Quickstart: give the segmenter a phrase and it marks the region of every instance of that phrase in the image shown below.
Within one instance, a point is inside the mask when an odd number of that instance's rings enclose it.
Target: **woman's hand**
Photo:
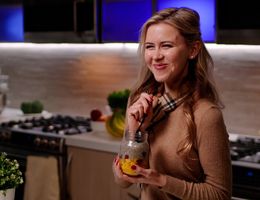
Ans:
[[[142,129],[143,129],[147,128],[152,117],[153,104],[154,105],[157,103],[158,99],[154,96],[147,93],[141,93],[141,94],[138,100],[130,106],[127,110],[127,119],[129,132],[135,133],[140,125],[140,124],[144,117],[145,117],[144,123],[142,125]]]
[[[132,184],[130,183],[132,182],[128,182],[127,179],[126,181],[123,175],[123,173],[121,169],[120,164],[120,162],[118,154],[114,160],[112,167],[113,175],[114,173],[115,182],[119,184],[119,185],[123,187],[127,187]]]
[[[117,156],[114,160],[112,168],[113,168],[113,171],[115,179],[116,182],[123,187],[127,187],[133,183],[141,183],[154,185],[159,187],[163,187],[166,183],[166,176],[162,174],[161,174],[156,171],[152,169],[146,169],[141,167],[137,165],[132,166],[132,169],[135,170],[138,175],[139,176],[130,176],[123,174],[123,173],[120,166],[119,160],[119,156]]]
[[[131,168],[136,170],[135,171],[139,175],[135,177],[133,176],[128,176],[124,174],[120,174],[122,175],[122,180],[132,183],[141,183],[148,184],[156,186],[161,187],[165,186],[166,182],[166,176],[162,174],[161,174],[156,171],[152,169],[146,169],[136,165],[133,165],[135,166]]]

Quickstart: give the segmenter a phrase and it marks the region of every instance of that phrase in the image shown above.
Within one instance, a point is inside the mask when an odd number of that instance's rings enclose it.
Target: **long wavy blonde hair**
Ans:
[[[168,8],[158,12],[145,22],[141,30],[140,35],[139,52],[141,63],[141,71],[140,69],[138,80],[132,89],[130,97],[130,105],[137,99],[142,92],[147,92],[155,94],[164,92],[164,84],[156,81],[153,75],[146,65],[144,58],[144,45],[146,38],[146,34],[149,27],[154,24],[165,23],[170,25],[178,30],[185,40],[185,41],[188,46],[192,45],[195,41],[199,41],[202,44],[198,54],[195,59],[189,60],[188,73],[186,77],[182,81],[178,96],[180,97],[188,92],[192,94],[188,98],[183,104],[188,131],[184,140],[179,144],[178,153],[182,155],[186,159],[188,156],[190,151],[197,146],[196,141],[196,128],[194,120],[194,106],[197,101],[202,98],[208,99],[215,104],[223,108],[223,105],[220,101],[213,79],[212,73],[213,69],[213,61],[204,44],[201,39],[200,24],[200,18],[197,12],[189,8]]]

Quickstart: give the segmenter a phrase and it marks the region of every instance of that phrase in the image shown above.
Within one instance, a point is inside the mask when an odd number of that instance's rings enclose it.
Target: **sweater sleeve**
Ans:
[[[193,182],[189,182],[175,178],[176,177],[167,176],[167,182],[165,186],[161,189],[166,192],[174,195],[181,199],[197,200],[206,199],[214,200],[221,199],[226,200],[231,198],[232,179],[231,166],[228,135],[226,129],[223,119],[221,111],[217,108],[211,107],[202,115],[201,119],[198,124],[197,129],[197,134],[198,152],[199,158],[204,175],[204,181],[197,183]]]

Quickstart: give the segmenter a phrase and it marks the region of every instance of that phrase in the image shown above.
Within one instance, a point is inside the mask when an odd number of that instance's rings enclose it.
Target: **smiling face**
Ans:
[[[177,29],[165,23],[161,23],[157,24],[154,24],[149,27],[147,31],[144,46],[144,52],[145,62],[147,66],[153,74],[156,81],[165,83],[165,88],[176,90],[179,86],[179,84],[183,77],[187,74],[188,66],[188,59],[193,58],[194,54],[192,50],[186,43],[184,39],[181,35]]]

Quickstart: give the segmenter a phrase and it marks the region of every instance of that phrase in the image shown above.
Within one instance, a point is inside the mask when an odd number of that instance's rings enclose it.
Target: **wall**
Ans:
[[[98,108],[105,112],[105,107],[107,103],[106,98],[109,93],[119,89],[130,88],[136,79],[138,70],[138,58],[136,52],[137,48],[136,44],[58,44],[6,44],[2,43],[0,46],[0,66],[4,74],[9,75],[9,106],[19,108],[22,101],[38,99],[42,101],[49,112],[79,115],[89,115],[91,108]],[[226,107],[223,111],[228,131],[230,132],[254,135],[260,135],[260,63],[260,46],[225,45],[207,44],[208,49],[213,57],[215,64],[215,78],[223,101]]]

